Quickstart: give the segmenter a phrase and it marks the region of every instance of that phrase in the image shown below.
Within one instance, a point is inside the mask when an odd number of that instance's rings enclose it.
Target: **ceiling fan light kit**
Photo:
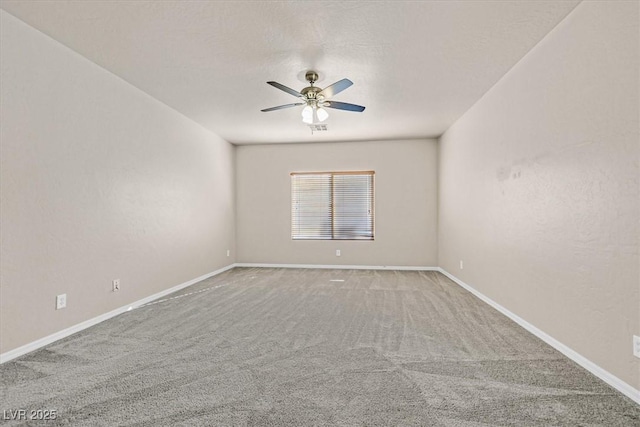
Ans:
[[[331,101],[328,99],[348,88],[353,84],[349,79],[343,79],[323,89],[313,85],[318,79],[318,74],[314,71],[307,71],[304,78],[311,84],[298,92],[288,87],[274,81],[266,82],[269,84],[300,99],[303,102],[282,105],[261,110],[262,112],[266,112],[305,105],[301,112],[302,121],[306,124],[311,125],[325,121],[330,116],[325,108],[331,108],[348,111],[360,112],[364,111],[365,107],[353,104]]]
[[[311,124],[325,121],[329,115],[327,111],[316,103],[315,105],[308,105],[304,107],[301,114],[303,122],[307,124]]]

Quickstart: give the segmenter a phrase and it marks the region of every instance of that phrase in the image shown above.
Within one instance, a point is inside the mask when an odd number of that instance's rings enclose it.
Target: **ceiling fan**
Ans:
[[[299,106],[304,106],[301,113],[303,122],[307,124],[314,124],[316,121],[321,122],[328,118],[328,113],[324,108],[330,108],[349,111],[360,112],[364,111],[365,107],[359,105],[329,100],[335,95],[350,87],[354,83],[347,79],[343,79],[323,89],[313,85],[318,79],[318,74],[314,71],[307,71],[304,78],[309,82],[310,86],[306,87],[299,92],[294,90],[275,81],[268,81],[267,83],[302,100],[300,102],[282,105],[261,110],[262,112],[266,112]]]

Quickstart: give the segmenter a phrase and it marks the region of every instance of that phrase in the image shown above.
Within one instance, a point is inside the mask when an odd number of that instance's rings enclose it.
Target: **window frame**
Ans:
[[[303,172],[290,172],[290,208],[291,216],[290,220],[291,234],[291,240],[310,241],[318,240],[319,241],[358,241],[369,242],[375,240],[375,171],[373,170],[364,170],[360,171],[325,171]],[[329,210],[331,225],[331,237],[321,237],[317,238],[303,237],[295,237],[294,232],[294,211],[293,207],[294,203],[294,187],[293,177],[302,175],[326,175],[330,176],[331,185],[330,192],[330,205]],[[335,195],[334,176],[354,175],[369,176],[371,181],[371,203],[370,207],[371,211],[371,236],[362,238],[336,238],[335,227],[336,218],[335,211]]]

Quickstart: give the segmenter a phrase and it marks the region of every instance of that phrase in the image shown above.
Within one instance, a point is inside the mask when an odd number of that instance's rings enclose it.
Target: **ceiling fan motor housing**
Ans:
[[[322,88],[317,87],[313,86],[309,86],[301,90],[300,92],[304,97],[305,99],[310,100],[320,99],[323,97],[321,96],[317,96],[318,93],[322,91]]]
[[[322,95],[318,96],[318,93],[322,91],[322,88],[315,87],[314,84],[318,79],[318,74],[314,71],[310,70],[305,73],[305,78],[310,84],[310,86],[303,89],[300,92],[307,101],[322,100]]]

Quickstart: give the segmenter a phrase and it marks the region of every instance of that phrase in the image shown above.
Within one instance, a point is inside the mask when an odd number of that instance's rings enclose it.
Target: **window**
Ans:
[[[292,239],[307,240],[374,240],[374,171],[366,172],[328,172],[306,173],[291,173],[292,204]]]

